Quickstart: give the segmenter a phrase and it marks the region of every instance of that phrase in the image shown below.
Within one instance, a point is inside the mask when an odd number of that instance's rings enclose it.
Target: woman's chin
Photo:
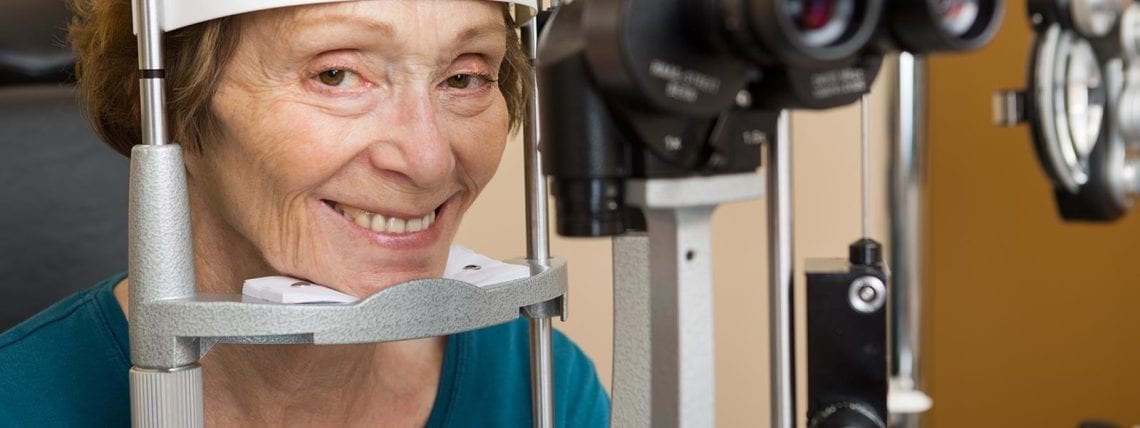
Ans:
[[[442,276],[442,268],[436,269],[425,268],[413,271],[406,271],[396,274],[389,273],[383,274],[345,274],[336,276],[345,279],[331,284],[321,284],[341,292],[362,299],[367,298],[377,293],[412,281],[433,278],[438,278]]]

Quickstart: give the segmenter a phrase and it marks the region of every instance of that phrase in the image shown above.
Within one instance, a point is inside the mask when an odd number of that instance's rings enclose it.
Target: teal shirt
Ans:
[[[113,286],[125,277],[120,275],[61,301],[41,313],[0,335],[0,427],[43,427],[66,426],[127,427],[130,423],[128,372],[130,366],[127,322],[112,292]],[[450,336],[447,342],[437,396],[428,423],[428,427],[526,427],[531,425],[528,325],[523,319],[512,322]],[[587,356],[561,333],[555,332],[554,343],[556,426],[561,427],[608,427],[609,401]]]

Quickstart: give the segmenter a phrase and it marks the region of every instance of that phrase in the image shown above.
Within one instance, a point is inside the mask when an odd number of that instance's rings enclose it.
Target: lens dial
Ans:
[[[1063,144],[1061,148],[1067,163],[1082,163],[1092,151],[1099,137],[1103,121],[1106,98],[1106,91],[1098,62],[1090,45],[1082,39],[1077,39],[1067,57],[1061,65],[1064,70],[1058,77],[1058,95],[1064,98],[1056,107],[1060,117],[1065,118],[1068,125],[1068,144]],[[1064,143],[1067,138],[1061,138]]]
[[[1028,79],[1031,83],[1026,102],[1031,112],[1029,116],[1035,148],[1044,170],[1052,180],[1056,188],[1075,195],[1090,180],[1089,157],[1106,137],[1105,124],[1108,99],[1108,89],[1100,62],[1089,41],[1073,31],[1061,29],[1059,24],[1053,23],[1038,38],[1034,51]]]
[[[940,28],[949,34],[955,37],[960,37],[965,34],[974,26],[978,19],[980,9],[979,0],[937,0],[938,24]]]
[[[852,24],[854,16],[854,0],[786,0],[786,11],[794,24],[799,33],[802,43],[811,47],[823,47],[832,45],[840,41]]]

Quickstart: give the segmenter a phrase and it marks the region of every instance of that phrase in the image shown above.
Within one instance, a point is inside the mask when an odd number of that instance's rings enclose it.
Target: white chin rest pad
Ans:
[[[256,11],[283,7],[336,2],[353,0],[158,0],[161,17],[162,31],[170,31],[218,18]],[[537,0],[488,0],[515,4],[522,7],[517,10],[519,22],[527,20],[535,14],[537,6]],[[139,29],[134,28],[136,35]]]
[[[285,276],[270,276],[250,279],[244,282],[242,294],[252,297],[276,303],[289,304],[318,303],[354,303],[358,298],[309,281]],[[465,282],[483,288],[525,278],[531,274],[528,266],[505,263],[482,255],[460,245],[452,245],[442,278]]]

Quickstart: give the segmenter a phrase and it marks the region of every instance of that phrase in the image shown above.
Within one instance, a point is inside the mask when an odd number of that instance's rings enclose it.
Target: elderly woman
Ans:
[[[511,128],[523,120],[527,67],[506,3],[484,0],[380,0],[341,2],[267,10],[214,20],[170,33],[166,40],[171,134],[185,151],[199,291],[237,293],[245,279],[277,274],[303,278],[361,298],[411,279],[441,276],[461,217],[495,172]],[[378,344],[342,346],[219,346],[202,360],[207,424],[230,426],[526,426],[531,424],[526,324],[517,322],[451,336]],[[126,426],[129,422],[127,321],[129,280],[124,273],[66,299],[0,337],[0,426]],[[107,143],[125,155],[140,139],[136,51],[129,0],[78,0],[71,38],[79,57],[78,79],[94,127]],[[563,336],[556,336],[556,413],[559,426],[605,426],[608,422],[608,402],[589,359]]]

